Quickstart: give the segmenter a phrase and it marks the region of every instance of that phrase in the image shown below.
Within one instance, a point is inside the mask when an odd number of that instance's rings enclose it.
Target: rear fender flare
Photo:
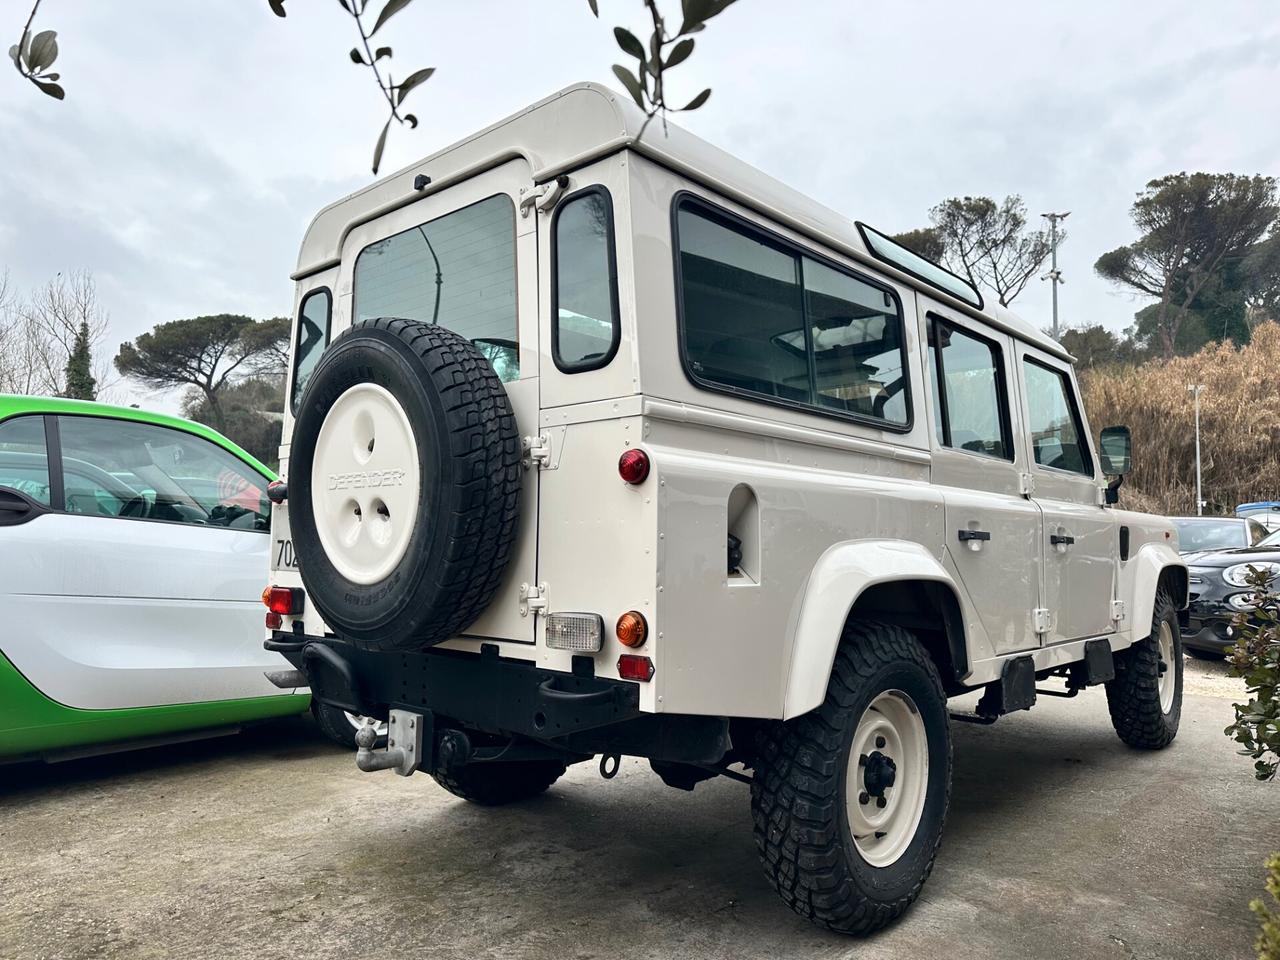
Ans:
[[[960,593],[953,579],[940,562],[925,546],[914,542],[888,539],[848,541],[832,545],[816,562],[807,582],[793,639],[784,692],[783,717],[787,719],[806,713],[821,704],[824,698],[841,636],[850,612],[861,595],[871,586],[897,581],[929,581],[944,584],[958,602]]]

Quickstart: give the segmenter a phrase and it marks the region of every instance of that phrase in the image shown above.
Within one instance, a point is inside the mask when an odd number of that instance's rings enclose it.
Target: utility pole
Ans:
[[[1203,509],[1202,489],[1200,431],[1200,393],[1206,386],[1202,384],[1187,385],[1187,390],[1194,395],[1195,437],[1196,505],[1196,516],[1202,515]]]
[[[1070,211],[1059,213],[1044,213],[1040,216],[1049,220],[1050,226],[1051,256],[1051,270],[1040,279],[1052,281],[1052,337],[1056,342],[1059,338],[1058,295],[1058,285],[1064,282],[1057,264],[1058,228],[1059,221],[1064,220],[1070,215]]]

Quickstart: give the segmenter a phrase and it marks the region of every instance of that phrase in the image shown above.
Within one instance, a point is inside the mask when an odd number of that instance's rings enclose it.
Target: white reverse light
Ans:
[[[603,622],[600,615],[592,613],[551,613],[546,619],[546,647],[581,652],[598,652],[602,648]]]

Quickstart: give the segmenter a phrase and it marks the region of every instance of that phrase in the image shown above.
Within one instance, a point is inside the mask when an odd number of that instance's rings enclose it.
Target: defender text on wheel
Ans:
[[[287,612],[267,643],[305,671],[320,703],[387,723],[383,750],[372,726],[358,734],[360,769],[428,773],[453,794],[484,805],[522,801],[548,790],[569,765],[597,757],[608,774],[622,754],[645,757],[666,784],[686,789],[721,773],[749,782],[757,846],[769,881],[794,910],[838,932],[870,932],[900,916],[922,889],[940,845],[951,788],[950,697],[982,689],[974,719],[986,722],[1035,704],[1038,683],[1057,677],[1069,691],[1104,683],[1111,717],[1125,744],[1159,749],[1177,734],[1181,695],[1180,615],[1188,583],[1168,521],[1113,508],[1128,463],[1128,431],[1109,427],[1095,452],[1069,358],[1059,346],[955,276],[674,127],[650,124],[626,98],[594,85],[575,86],[321,211],[305,236],[299,262],[290,394],[273,519],[272,581]]]

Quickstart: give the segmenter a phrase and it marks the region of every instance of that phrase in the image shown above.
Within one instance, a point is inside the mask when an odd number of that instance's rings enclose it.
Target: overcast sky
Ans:
[[[1098,254],[1133,239],[1127,207],[1146,180],[1178,170],[1280,174],[1280,9],[1274,1],[1125,3],[1076,1],[1070,4],[741,0],[702,34],[694,57],[671,76],[679,100],[714,86],[709,104],[679,123],[839,211],[892,232],[925,224],[929,207],[951,195],[1021,193],[1032,213],[1070,209],[1069,239],[1061,250],[1063,322],[1126,327],[1139,304],[1092,275]],[[303,228],[318,207],[367,183],[371,148],[381,122],[380,97],[369,75],[346,60],[354,29],[334,0],[288,0],[288,20],[272,17],[264,0],[175,3],[170,0],[45,0],[36,27],[58,29],[65,103],[45,98],[13,73],[0,69],[0,263],[21,291],[72,268],[91,270],[111,319],[111,348],[165,320],[223,312],[265,317],[289,312],[292,271]],[[613,23],[643,27],[640,0],[600,0],[601,21],[591,18],[586,0],[420,0],[383,28],[400,71],[434,65],[439,72],[412,97],[420,129],[392,132],[383,171],[395,170],[575,80],[612,81]],[[1040,326],[1049,325],[1049,284],[1034,280],[1014,308]],[[0,31],[18,37],[30,3],[0,2]],[[177,401],[125,385],[111,397],[173,410]]]

